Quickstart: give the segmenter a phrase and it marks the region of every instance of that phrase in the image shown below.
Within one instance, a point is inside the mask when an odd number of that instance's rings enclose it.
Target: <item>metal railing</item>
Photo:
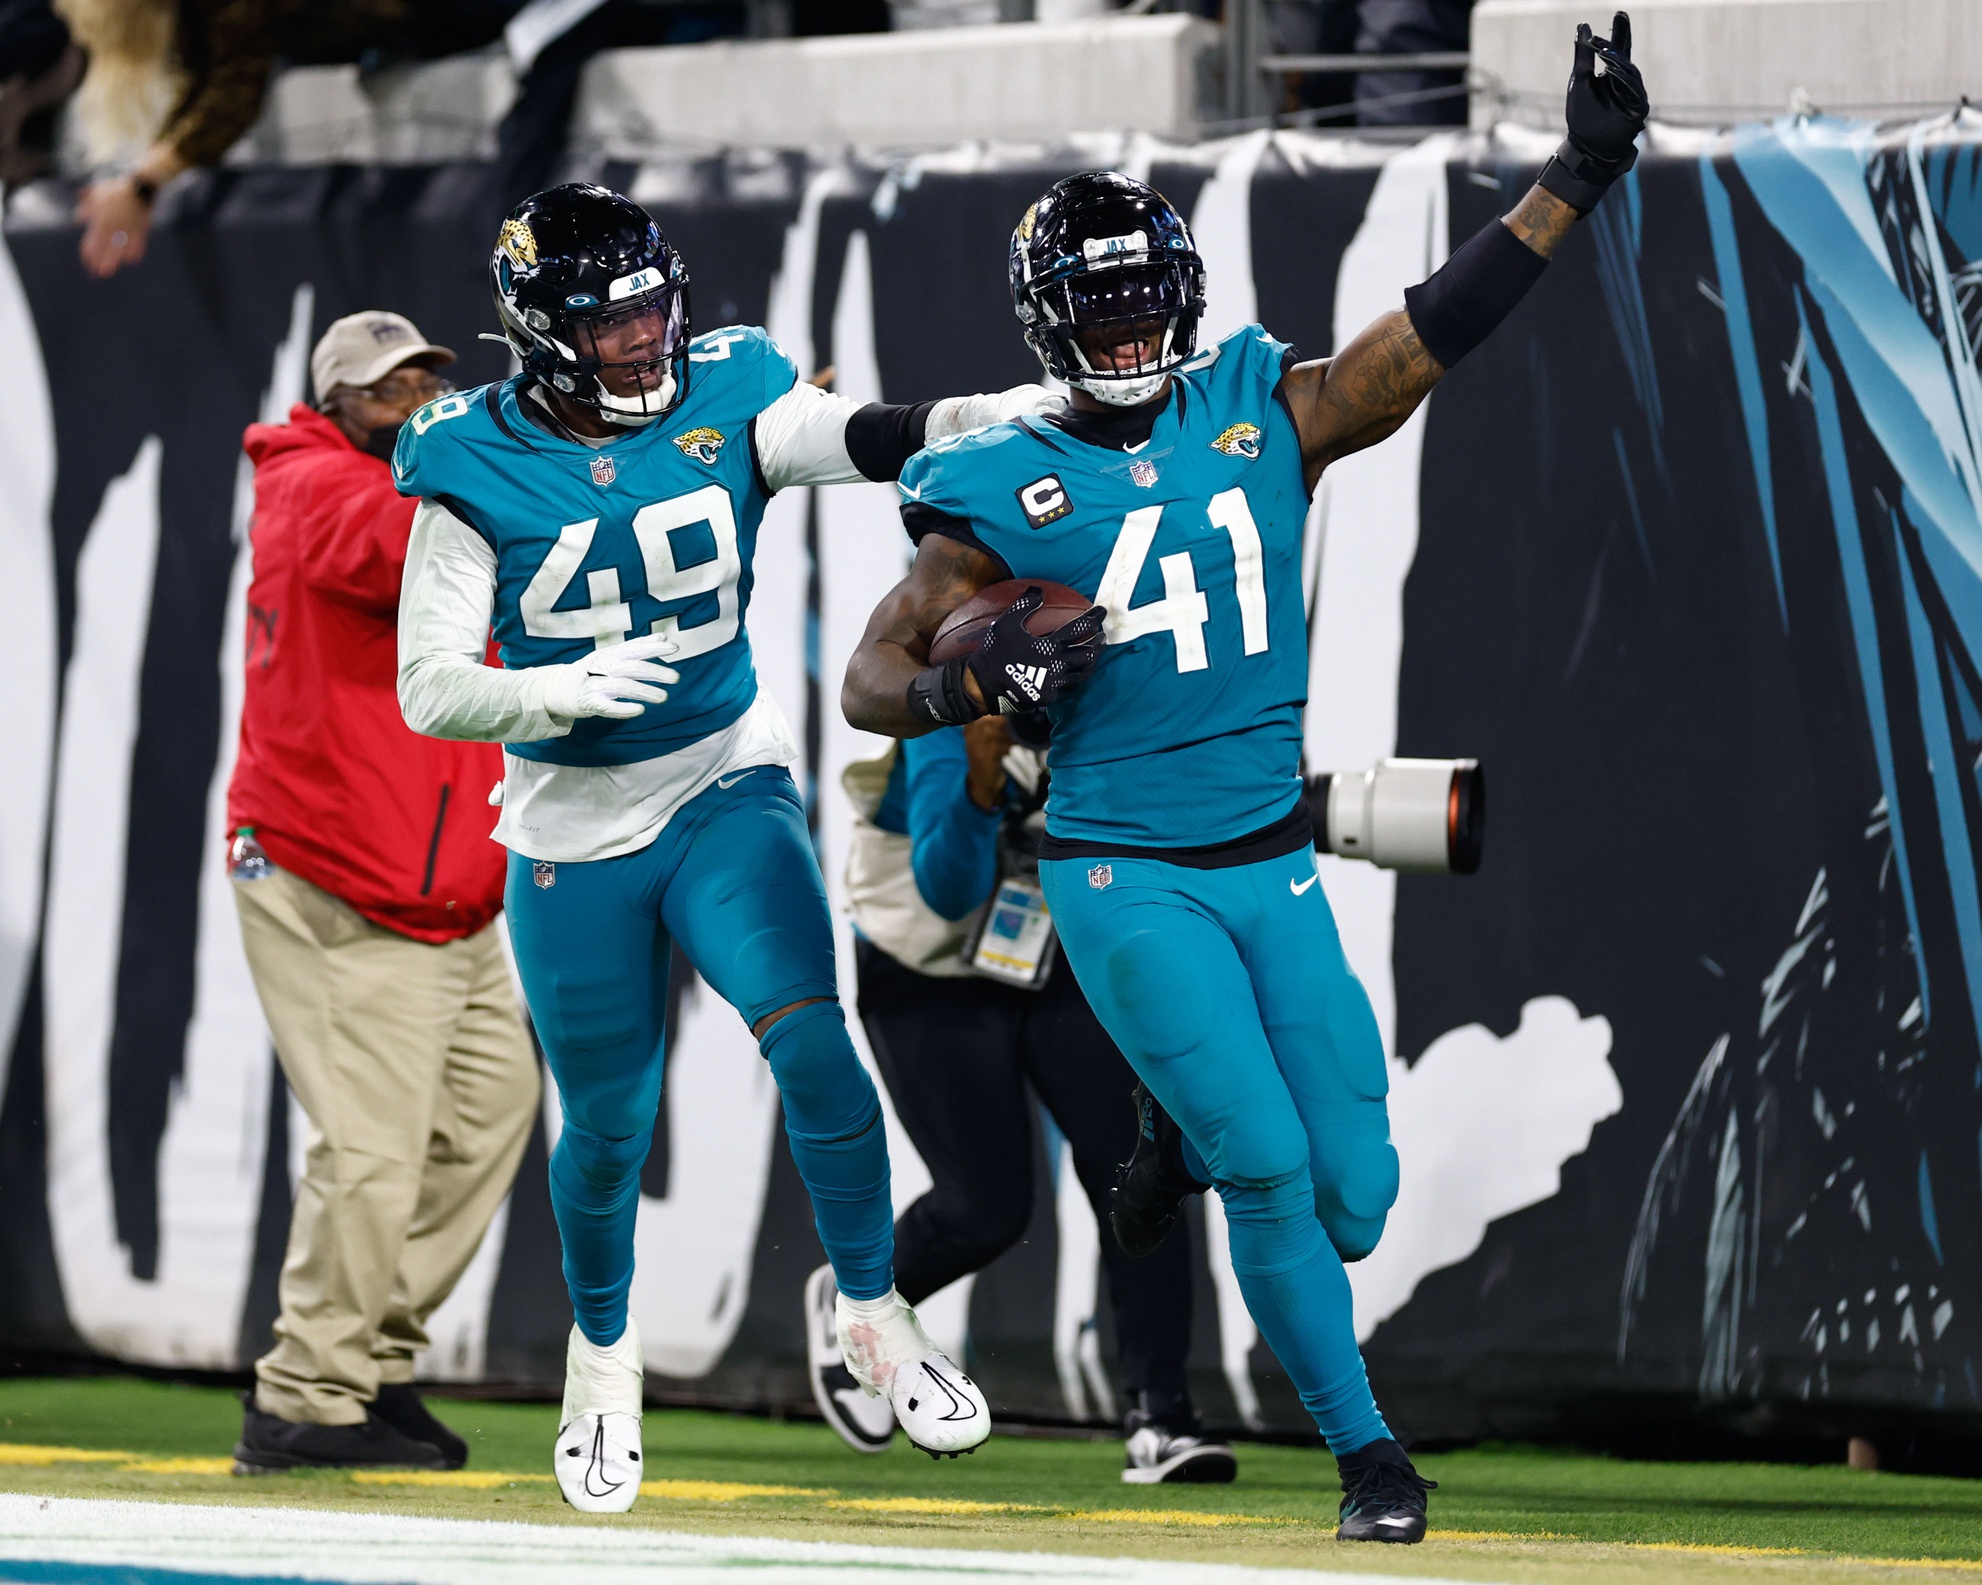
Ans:
[[[1225,0],[1225,114],[1231,126],[1310,125],[1335,119],[1353,119],[1359,111],[1429,103],[1467,95],[1470,87],[1470,53],[1463,51],[1440,51],[1403,54],[1346,53],[1276,54],[1268,52],[1262,0]],[[1409,90],[1340,104],[1283,113],[1281,85],[1287,77],[1299,75],[1421,72],[1456,71],[1466,75],[1459,84]]]

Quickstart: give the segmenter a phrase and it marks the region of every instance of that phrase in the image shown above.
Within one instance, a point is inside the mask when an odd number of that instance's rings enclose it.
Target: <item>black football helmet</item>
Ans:
[[[1113,406],[1134,406],[1157,394],[1168,374],[1192,355],[1204,302],[1204,271],[1188,228],[1179,212],[1151,187],[1114,171],[1075,174],[1055,184],[1023,217],[1011,242],[1009,273],[1014,306],[1029,343],[1049,373]],[[1132,367],[1097,366],[1080,344],[1079,331],[1139,325],[1160,333],[1154,358],[1138,355]]]
[[[528,373],[613,423],[638,427],[675,409],[688,393],[690,325],[687,270],[647,210],[618,194],[593,184],[568,184],[535,194],[514,209],[502,225],[490,264],[491,285],[504,335]]]

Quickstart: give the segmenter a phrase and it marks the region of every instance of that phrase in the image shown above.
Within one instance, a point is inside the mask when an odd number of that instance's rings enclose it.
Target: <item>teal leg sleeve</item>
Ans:
[[[854,1298],[880,1298],[892,1285],[893,1223],[886,1138],[877,1093],[857,1058],[839,1004],[830,912],[801,802],[786,771],[762,766],[724,788],[714,785],[685,807],[668,830],[682,852],[663,899],[663,918],[701,974],[754,1027],[767,1016],[795,1007],[765,1030],[759,1044],[779,1084],[792,1156],[811,1197],[818,1231],[841,1290]]]
[[[893,1223],[889,1163],[882,1114],[874,1086],[858,1061],[838,1002],[820,1002],[803,1007],[772,1024],[760,1044],[783,1095],[786,1132],[795,1164],[811,1198],[817,1230],[841,1291],[858,1300],[882,1297],[893,1284]]]
[[[1230,1231],[1233,1265],[1251,1313],[1334,1452],[1348,1453],[1389,1434],[1374,1403],[1355,1338],[1349,1284],[1339,1255],[1316,1215],[1307,1129],[1269,1041],[1236,936],[1248,921],[1243,902],[1250,893],[1245,871],[1194,871],[1148,861],[1115,859],[1107,888],[1088,886],[1085,865],[1064,860],[1042,864],[1042,878],[1068,957],[1097,1014],[1144,1081],[1183,1129],[1221,1195]]]
[[[633,1267],[640,1170],[650,1147],[662,1084],[664,1023],[670,951],[668,939],[642,898],[642,882],[653,855],[643,852],[616,859],[554,866],[551,888],[536,885],[530,860],[510,855],[506,902],[509,931],[532,1019],[557,1084],[565,1120],[550,1163],[550,1192],[563,1250],[564,1271],[577,1325],[591,1342],[608,1346],[624,1332]]]

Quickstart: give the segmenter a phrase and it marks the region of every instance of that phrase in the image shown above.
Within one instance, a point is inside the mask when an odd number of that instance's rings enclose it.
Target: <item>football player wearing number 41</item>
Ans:
[[[1574,224],[1632,164],[1647,105],[1621,13],[1608,40],[1579,29],[1567,105],[1568,137],[1529,193],[1331,359],[1305,363],[1255,324],[1197,352],[1203,270],[1182,217],[1150,187],[1109,172],[1060,181],[1020,221],[1009,254],[1014,305],[1031,347],[1071,388],[1070,407],[935,444],[902,471],[903,517],[919,548],[910,574],[878,608],[848,670],[842,701],[853,725],[906,738],[986,712],[1049,706],[1055,727],[1041,881],[1068,959],[1100,1020],[1182,1133],[1183,1168],[1222,1195],[1233,1264],[1250,1311],[1341,1465],[1343,1539],[1412,1542],[1425,1534],[1427,1488],[1377,1412],[1356,1343],[1345,1263],[1373,1249],[1399,1184],[1388,1128],[1385,1057],[1368,999],[1347,964],[1315,866],[1298,768],[1308,665],[1299,567],[1308,497],[1329,463],[1388,437],[1521,299]],[[975,652],[932,667],[927,646],[946,614],[979,589],[1015,577],[1054,581],[1091,596],[1098,610],[1045,635],[1027,629],[1037,595],[993,621]]]
[[[908,1437],[935,1454],[969,1451],[988,1434],[988,1411],[974,1384],[936,1350],[893,1286],[888,1158],[877,1094],[856,1058],[839,1004],[826,894],[788,765],[798,752],[778,705],[758,687],[745,630],[758,530],[768,498],[784,486],[891,479],[922,444],[1030,410],[1046,396],[1039,387],[902,407],[855,404],[808,385],[763,330],[736,327],[692,335],[686,266],[644,209],[600,187],[566,185],[529,198],[503,223],[490,265],[497,315],[522,372],[500,383],[434,401],[410,417],[393,460],[399,490],[418,497],[401,600],[399,697],[408,724],[429,735],[506,744],[498,838],[510,851],[505,908],[527,1002],[558,1086],[565,1121],[549,1172],[574,1316],[554,1470],[567,1501],[586,1511],[625,1511],[640,1489],[643,1356],[627,1310],[641,1169],[657,1116],[671,937],[751,1028],[781,1090],[788,1138],[837,1281],[848,1369],[867,1390],[887,1393]],[[492,624],[503,666],[482,664]]]

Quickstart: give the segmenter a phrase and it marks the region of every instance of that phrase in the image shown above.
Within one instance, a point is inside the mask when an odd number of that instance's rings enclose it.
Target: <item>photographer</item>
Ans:
[[[1028,1084],[1068,1138],[1079,1179],[1104,1227],[1116,1164],[1127,1159],[1135,1142],[1134,1076],[1056,955],[1035,875],[1046,788],[1043,753],[1015,743],[1004,718],[993,717],[898,744],[879,759],[850,766],[844,780],[858,813],[847,886],[857,931],[858,1009],[898,1115],[935,1181],[896,1223],[896,1285],[912,1305],[993,1261],[1023,1235],[1033,1208],[1033,1139]],[[1192,1309],[1188,1239],[1172,1235],[1146,1260],[1131,1260],[1105,1232],[1100,1244],[1116,1323],[1128,1442],[1125,1482],[1225,1481],[1236,1471],[1230,1447],[1202,1439],[1184,1378]],[[821,1345],[834,1331],[831,1272],[823,1266],[807,1288],[814,1394],[829,1422],[856,1449],[879,1452],[893,1431],[884,1399],[863,1399]]]
[[[414,503],[395,492],[387,460],[400,425],[448,387],[434,371],[455,358],[398,315],[370,311],[331,324],[311,355],[317,408],[296,405],[285,424],[251,425],[244,444],[256,472],[240,753],[229,789],[230,867],[247,956],[284,1073],[312,1126],[280,1280],[275,1347],[260,1359],[236,1457],[237,1473],[315,1465],[396,1464],[460,1467],[467,1446],[423,1406],[410,1381],[428,1317],[456,1285],[508,1190],[538,1110],[540,1078],[498,929],[505,870],[487,799],[504,774],[498,746],[421,737],[404,725],[397,697],[397,613]]]

